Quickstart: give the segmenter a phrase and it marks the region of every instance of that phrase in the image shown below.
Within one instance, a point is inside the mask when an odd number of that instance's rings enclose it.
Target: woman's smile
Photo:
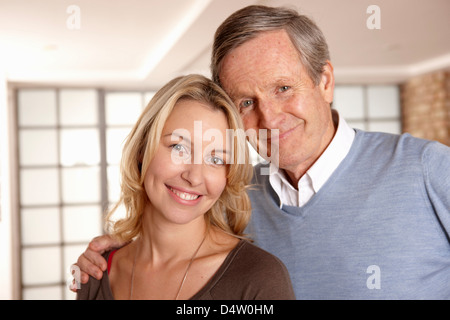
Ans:
[[[177,189],[171,186],[166,185],[172,197],[178,202],[181,202],[178,200],[180,200],[184,201],[180,203],[186,204],[186,202],[186,201],[190,202],[188,204],[195,204],[199,201],[195,201],[198,200],[200,201],[201,195],[197,193],[187,192],[183,190]]]

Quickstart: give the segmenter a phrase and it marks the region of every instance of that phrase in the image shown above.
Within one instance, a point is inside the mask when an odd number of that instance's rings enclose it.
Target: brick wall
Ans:
[[[408,81],[400,86],[401,94],[402,120],[402,131],[410,133],[414,136],[431,140],[436,140],[450,146],[450,72],[442,71],[423,75],[412,78]]]

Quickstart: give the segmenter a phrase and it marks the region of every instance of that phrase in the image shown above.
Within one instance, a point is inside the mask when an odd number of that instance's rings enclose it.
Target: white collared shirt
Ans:
[[[331,142],[319,158],[301,178],[298,182],[298,190],[292,186],[286,177],[284,170],[280,170],[274,165],[270,163],[270,175],[269,180],[272,187],[277,194],[280,200],[280,209],[283,205],[303,207],[320,189],[325,183],[349,152],[355,136],[355,132],[337,112],[336,110],[331,110],[338,118],[338,125],[336,133]]]

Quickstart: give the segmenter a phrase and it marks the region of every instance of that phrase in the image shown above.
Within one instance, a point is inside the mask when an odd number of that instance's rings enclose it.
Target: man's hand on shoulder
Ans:
[[[102,254],[107,251],[116,248],[122,247],[125,243],[117,240],[108,235],[104,235],[92,239],[84,253],[81,254],[75,264],[80,270],[80,273],[77,275],[80,279],[74,279],[74,283],[76,281],[82,282],[80,283],[85,284],[89,281],[89,275],[99,280],[102,278],[103,274],[107,267],[107,263]],[[72,285],[71,290],[76,292],[76,287]]]

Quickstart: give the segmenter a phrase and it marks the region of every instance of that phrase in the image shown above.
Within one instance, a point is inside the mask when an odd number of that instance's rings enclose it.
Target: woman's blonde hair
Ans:
[[[208,224],[216,226],[225,232],[242,238],[244,230],[248,223],[251,212],[251,205],[246,190],[252,176],[252,167],[249,163],[249,158],[245,135],[240,117],[231,100],[221,88],[212,81],[200,75],[189,75],[173,79],[157,92],[144,110],[128,136],[124,145],[121,164],[121,196],[119,201],[107,215],[107,229],[114,236],[123,241],[130,241],[142,232],[142,217],[148,197],[143,184],[147,169],[154,156],[159,144],[163,128],[176,103],[182,99],[190,99],[222,111],[226,115],[229,128],[233,130],[233,141],[232,160],[227,169],[227,181],[225,189],[218,200],[204,216]],[[113,222],[112,216],[118,207],[123,204],[126,210],[126,216],[122,219]]]

